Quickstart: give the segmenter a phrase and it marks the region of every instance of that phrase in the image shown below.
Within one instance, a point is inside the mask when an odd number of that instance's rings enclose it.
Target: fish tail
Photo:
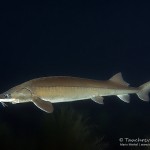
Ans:
[[[144,101],[149,101],[149,97],[150,87],[150,81],[144,84],[139,87],[140,89],[140,90],[137,94],[140,99]]]

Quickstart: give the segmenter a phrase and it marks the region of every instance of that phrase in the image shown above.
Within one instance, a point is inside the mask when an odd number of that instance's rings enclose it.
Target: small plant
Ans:
[[[92,130],[93,130],[91,125],[87,125],[89,124],[89,118],[87,118],[76,112],[73,109],[69,108],[63,108],[58,111],[55,111],[54,114],[48,116],[44,119],[45,121],[43,128],[44,130],[43,135],[44,133],[43,138],[46,137],[46,142],[48,146],[52,146],[54,150],[55,149],[59,149],[62,148],[68,150],[66,149],[77,150],[103,150],[109,145],[103,142],[103,137],[97,138],[92,134]]]

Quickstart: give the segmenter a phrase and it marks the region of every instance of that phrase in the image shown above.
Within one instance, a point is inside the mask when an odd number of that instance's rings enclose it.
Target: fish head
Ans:
[[[22,88],[18,89],[11,89],[1,94],[0,95],[0,102],[10,102],[14,104],[16,103],[20,103],[27,102],[31,101],[32,97],[31,91],[25,88]]]
[[[28,102],[32,100],[32,95],[31,91],[26,88],[22,88],[18,90],[13,91],[11,94],[10,93],[12,99],[16,99],[13,101],[12,102],[13,104],[18,103]]]

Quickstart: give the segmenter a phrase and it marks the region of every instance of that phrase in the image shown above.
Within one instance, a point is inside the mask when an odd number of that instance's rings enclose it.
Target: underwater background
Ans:
[[[150,2],[146,1],[113,1],[109,0],[91,1],[67,1],[69,0],[59,1],[53,0],[26,4],[22,2],[15,4],[14,2],[4,3],[0,5],[0,53],[0,91],[1,93],[14,86],[34,78],[46,76],[57,76],[61,75],[72,76],[101,80],[107,80],[116,73],[121,72],[125,81],[127,81],[132,86],[137,87],[150,80]],[[50,150],[48,149],[56,150],[61,149],[70,150],[91,150],[130,149],[134,150],[145,149],[150,149],[150,142],[144,142],[148,145],[140,146],[141,142],[133,142],[134,139],[150,139],[150,103],[141,101],[134,93],[129,104],[125,103],[115,96],[104,97],[104,105],[99,105],[91,100],[63,103],[57,103],[53,104],[55,113],[47,114],[39,109],[31,103],[13,105],[8,103],[8,107],[0,106],[0,141],[1,149],[30,150]],[[126,144],[138,143],[138,145],[121,145],[121,143]],[[132,140],[129,142],[125,140],[127,138]]]

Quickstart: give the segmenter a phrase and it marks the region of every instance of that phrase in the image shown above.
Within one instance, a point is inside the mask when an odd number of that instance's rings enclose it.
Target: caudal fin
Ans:
[[[144,101],[149,101],[149,97],[150,87],[150,81],[144,84],[139,87],[141,89],[137,94],[140,99]]]

